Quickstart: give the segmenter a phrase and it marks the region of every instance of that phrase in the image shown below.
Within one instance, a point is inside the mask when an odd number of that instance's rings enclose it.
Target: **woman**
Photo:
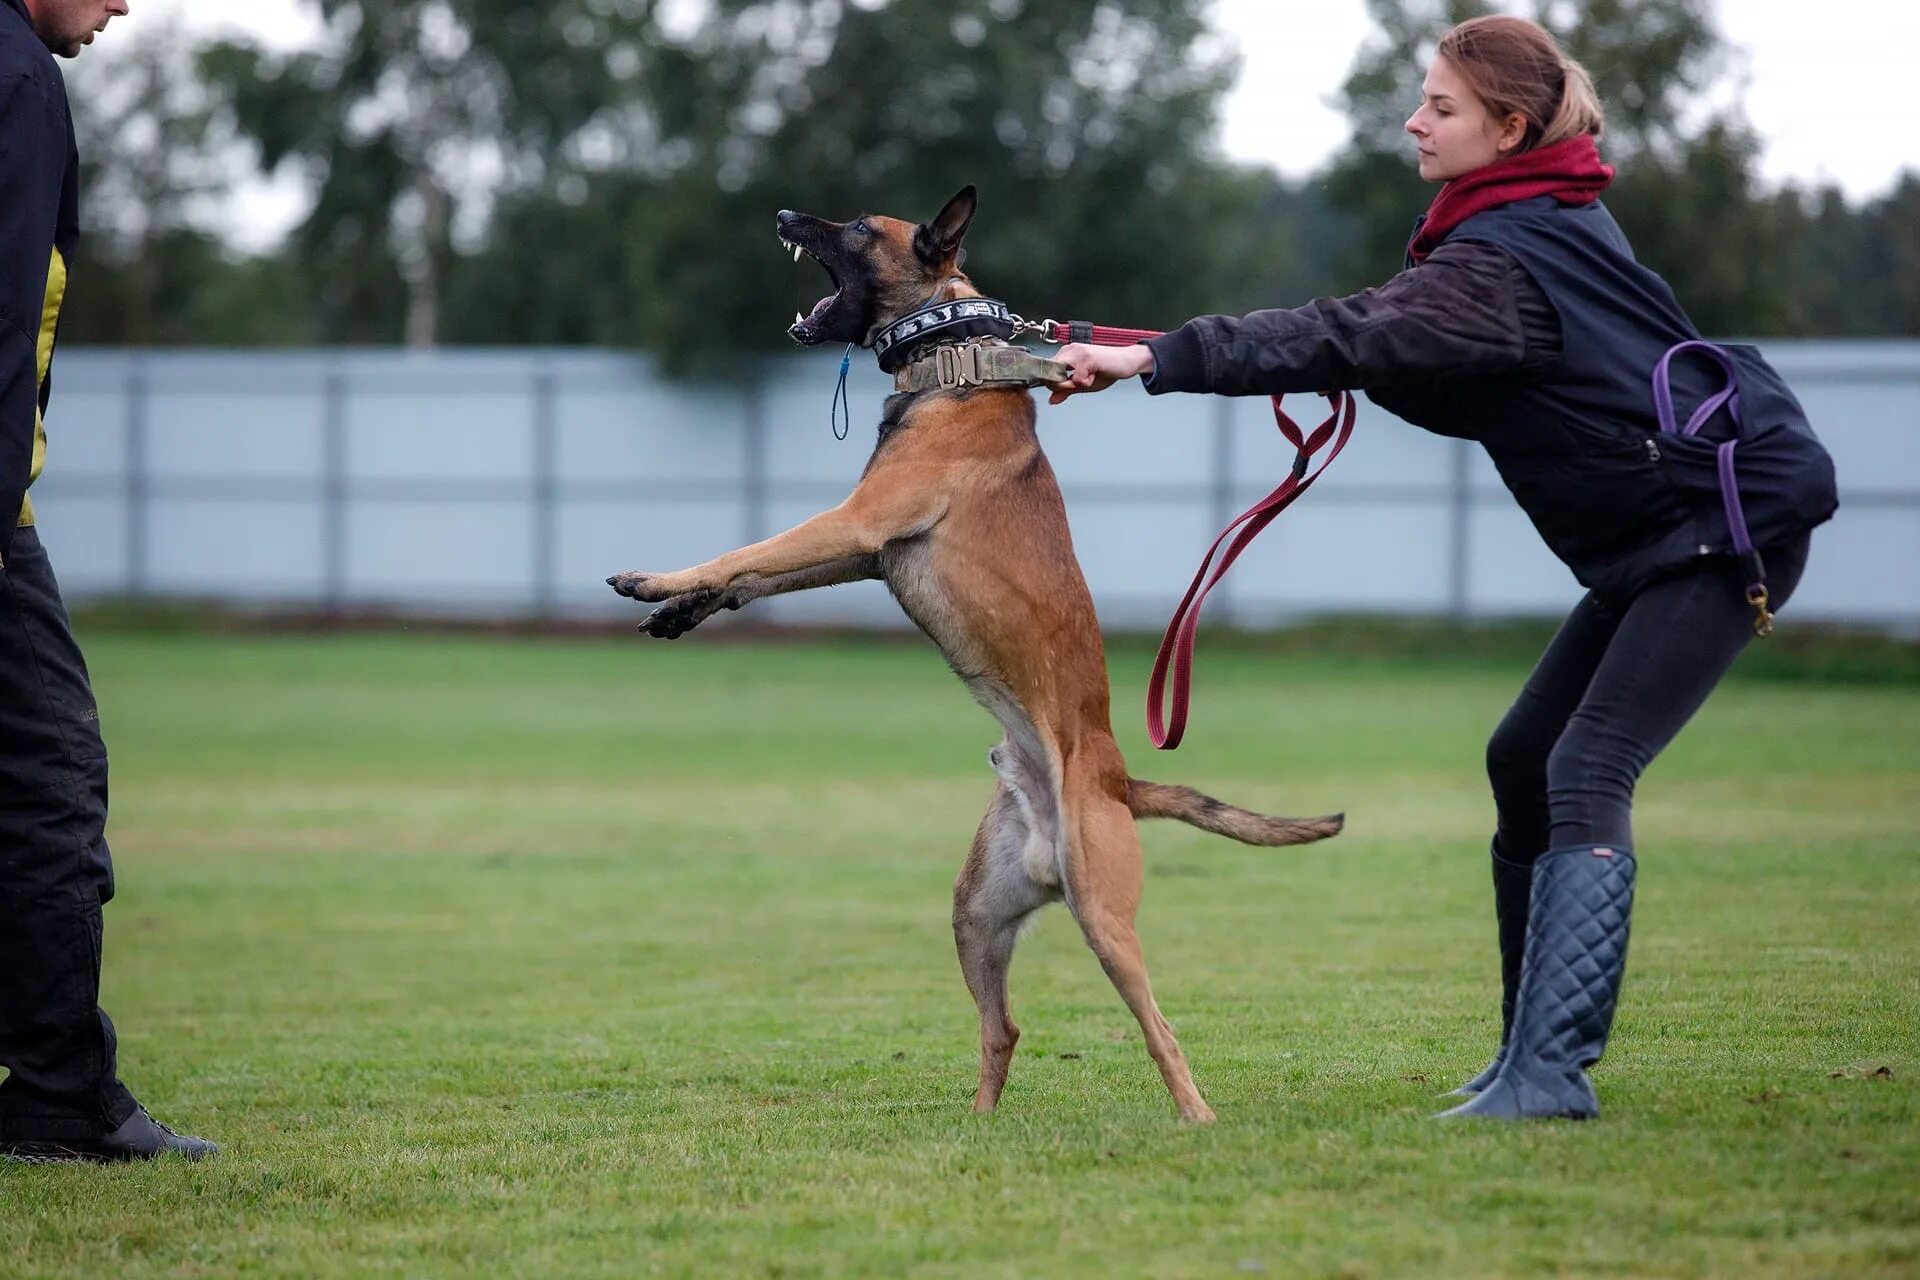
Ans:
[[[1630,805],[1636,778],[1697,710],[1746,644],[1793,592],[1805,563],[1810,532],[1836,509],[1832,463],[1777,374],[1752,349],[1705,345],[1662,279],[1640,264],[1598,197],[1614,176],[1596,152],[1602,116],[1587,74],[1535,23],[1497,15],[1460,24],[1443,38],[1406,131],[1416,140],[1421,177],[1444,184],[1409,243],[1407,269],[1379,288],[1294,309],[1200,318],[1135,348],[1064,347],[1057,356],[1074,373],[1053,388],[1052,403],[1141,374],[1150,393],[1266,394],[1354,387],[1417,427],[1479,441],[1545,540],[1587,588],[1489,743],[1487,762],[1498,815],[1491,856],[1503,975],[1502,1044],[1491,1066],[1455,1092],[1472,1096],[1446,1116],[1591,1118],[1598,1108],[1585,1070],[1602,1057],[1622,977],[1635,874]],[[1666,383],[1688,430],[1678,430],[1658,388]]]

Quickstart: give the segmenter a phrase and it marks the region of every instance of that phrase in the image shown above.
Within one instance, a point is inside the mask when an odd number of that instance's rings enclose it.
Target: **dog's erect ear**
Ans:
[[[977,189],[970,183],[954,196],[933,220],[916,228],[912,244],[916,253],[923,261],[931,264],[943,261],[957,251],[974,215],[977,203]]]

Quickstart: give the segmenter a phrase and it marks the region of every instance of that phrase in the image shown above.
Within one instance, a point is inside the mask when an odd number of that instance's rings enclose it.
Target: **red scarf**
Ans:
[[[1593,135],[1583,134],[1563,141],[1499,160],[1446,183],[1435,197],[1409,245],[1408,254],[1416,264],[1424,260],[1457,226],[1476,214],[1506,204],[1549,195],[1565,205],[1582,205],[1594,202],[1615,177],[1614,167],[1601,163]]]

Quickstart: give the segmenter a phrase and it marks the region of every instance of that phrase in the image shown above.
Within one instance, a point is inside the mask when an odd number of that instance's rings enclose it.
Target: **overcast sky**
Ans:
[[[1822,0],[1814,5],[1781,0],[1719,0],[1721,29],[1741,51],[1744,110],[1764,141],[1761,170],[1770,181],[1835,182],[1856,199],[1884,193],[1902,167],[1920,168],[1920,143],[1911,124],[1913,61],[1920,53],[1920,4],[1912,0]],[[1239,44],[1243,71],[1225,107],[1224,146],[1235,158],[1266,161],[1293,178],[1312,172],[1346,138],[1343,120],[1329,102],[1370,28],[1362,0],[1215,0],[1218,27]],[[180,14],[194,27],[248,30],[277,45],[299,44],[317,30],[307,0],[132,0],[133,13],[104,38],[131,36],[142,22]],[[283,225],[299,214],[296,194],[285,188],[249,197],[249,221],[258,235],[263,223]]]

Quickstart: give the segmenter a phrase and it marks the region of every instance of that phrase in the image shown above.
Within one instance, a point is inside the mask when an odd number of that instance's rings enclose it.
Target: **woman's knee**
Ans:
[[[1486,751],[1486,769],[1496,800],[1544,794],[1548,778],[1548,761],[1555,744],[1555,738],[1524,717],[1511,712],[1502,721],[1488,741]]]

